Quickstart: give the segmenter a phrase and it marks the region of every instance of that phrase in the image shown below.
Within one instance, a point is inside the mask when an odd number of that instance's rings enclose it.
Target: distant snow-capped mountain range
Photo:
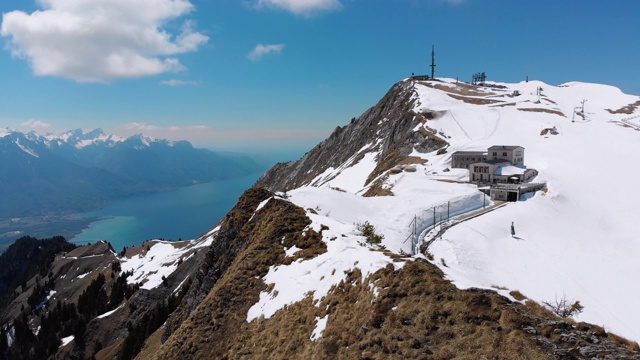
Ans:
[[[85,211],[101,206],[113,199],[143,193],[162,191],[192,184],[244,175],[260,168],[257,163],[245,156],[227,154],[223,156],[206,149],[196,149],[188,141],[172,141],[147,137],[139,134],[126,138],[105,134],[101,128],[86,132],[78,129],[65,132],[42,135],[32,132],[25,133],[7,129],[0,129],[0,194],[5,204],[0,211],[0,217],[16,217],[30,215],[39,215],[62,211]]]
[[[73,147],[77,149],[82,149],[88,147],[114,147],[122,144],[126,144],[130,146],[150,146],[153,144],[160,144],[168,146],[173,146],[175,142],[170,140],[153,138],[139,134],[126,138],[111,134],[106,134],[100,127],[86,132],[81,129],[76,129],[60,133],[48,133],[44,135],[32,131],[25,133],[6,128],[0,130],[0,138],[11,137],[27,153],[33,156],[39,156],[33,150],[24,145],[24,140],[36,145],[43,145],[50,149],[56,149],[68,147]],[[22,137],[23,143],[19,143]]]

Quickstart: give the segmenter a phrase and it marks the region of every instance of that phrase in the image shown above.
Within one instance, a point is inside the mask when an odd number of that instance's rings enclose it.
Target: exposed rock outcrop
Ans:
[[[431,152],[447,145],[447,141],[427,131],[414,131],[430,115],[417,114],[413,111],[415,99],[412,79],[396,83],[383,98],[373,107],[344,127],[337,127],[331,135],[297,161],[277,164],[263,175],[256,185],[275,191],[281,191],[307,185],[317,176],[329,168],[341,166],[356,154],[360,155],[353,160],[355,164],[364,153],[378,152],[377,167],[369,176],[368,184],[385,171],[391,168],[411,154],[414,149],[421,152]]]

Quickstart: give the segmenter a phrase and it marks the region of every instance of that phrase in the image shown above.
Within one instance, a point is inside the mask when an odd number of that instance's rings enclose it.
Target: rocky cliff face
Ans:
[[[366,153],[376,153],[377,167],[369,176],[367,186],[379,175],[399,163],[405,162],[413,150],[425,153],[440,149],[447,146],[446,139],[423,128],[419,131],[416,130],[428,119],[439,115],[435,113],[418,114],[413,111],[415,103],[415,95],[411,79],[395,84],[383,98],[373,107],[344,127],[337,127],[329,137],[306,154],[298,161],[278,164],[264,174],[256,185],[275,191],[282,191],[314,183],[315,179],[327,169],[356,164]],[[325,183],[331,179],[323,179]],[[373,195],[373,190],[368,194]]]

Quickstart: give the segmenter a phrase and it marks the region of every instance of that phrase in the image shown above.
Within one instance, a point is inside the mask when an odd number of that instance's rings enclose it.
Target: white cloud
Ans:
[[[1,36],[10,38],[7,47],[15,57],[26,59],[36,75],[65,77],[80,82],[107,82],[114,79],[140,77],[180,71],[185,68],[175,55],[196,51],[200,46],[208,41],[208,37],[196,31],[192,22],[186,21],[176,35],[166,29],[167,23],[193,11],[193,5],[187,0],[36,0],[41,9],[30,14],[17,10],[2,14]]]
[[[40,120],[32,119],[30,119],[20,124],[22,126],[21,127],[38,132],[39,131],[45,131],[51,128],[52,126],[51,124],[44,122]]]
[[[174,86],[198,86],[202,83],[201,82],[195,81],[189,81],[174,79],[170,79],[168,80],[164,80],[159,82],[160,85],[176,87]]]
[[[270,54],[277,54],[281,52],[285,48],[285,44],[268,44],[266,45],[262,44],[258,44],[246,57],[252,61],[259,61],[264,56]]]
[[[319,13],[340,10],[342,7],[340,0],[256,0],[255,7],[259,9],[267,7],[268,8],[279,8],[290,12],[296,15],[311,16]]]
[[[156,131],[161,128],[156,126],[145,123],[133,122],[134,123],[130,123],[122,125],[122,129],[128,132],[129,136],[140,133],[141,132],[151,132]]]

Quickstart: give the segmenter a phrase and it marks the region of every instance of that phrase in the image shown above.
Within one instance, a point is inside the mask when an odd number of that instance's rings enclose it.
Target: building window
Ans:
[[[497,156],[497,152],[493,152],[493,156]]]
[[[506,156],[505,157],[507,156],[507,152],[503,152],[502,156]]]

